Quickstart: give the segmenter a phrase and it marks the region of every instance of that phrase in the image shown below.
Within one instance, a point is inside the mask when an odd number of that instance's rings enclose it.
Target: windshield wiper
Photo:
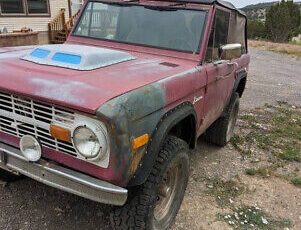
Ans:
[[[174,4],[170,4],[169,7],[179,6],[183,6],[181,5],[185,6],[188,4],[184,3],[176,3]]]
[[[144,8],[153,10],[162,11],[176,11],[179,9],[168,7],[170,6],[144,6]]]
[[[110,5],[114,5],[126,7],[130,7],[134,5],[131,4],[126,4],[128,3],[132,3],[130,2],[107,2],[104,4]]]

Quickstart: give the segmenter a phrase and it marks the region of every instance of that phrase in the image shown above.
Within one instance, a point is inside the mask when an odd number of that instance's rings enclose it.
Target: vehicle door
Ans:
[[[221,9],[217,8],[215,14],[214,22],[213,23],[211,33],[209,40],[204,67],[207,73],[207,82],[205,100],[205,106],[204,110],[205,114],[203,123],[203,127],[208,127],[217,119],[221,116],[230,99],[235,79],[235,70],[236,66],[232,62],[223,60],[220,59],[220,48],[228,43],[229,26],[230,22],[230,16],[231,12],[225,9]]]

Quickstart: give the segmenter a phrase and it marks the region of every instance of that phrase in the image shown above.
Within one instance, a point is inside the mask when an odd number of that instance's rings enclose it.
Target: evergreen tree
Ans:
[[[295,35],[299,33],[300,21],[300,10],[299,6],[291,1],[286,2],[282,0],[281,3],[276,4],[271,7],[268,11],[266,17],[266,27],[267,37],[272,40],[276,42],[284,42],[288,41]]]
[[[293,1],[289,1],[287,2],[287,6],[288,6],[291,19],[292,20],[291,23],[293,30],[291,37],[299,35],[300,31],[301,32],[300,28],[301,24],[301,13],[300,9],[297,4],[294,4]]]

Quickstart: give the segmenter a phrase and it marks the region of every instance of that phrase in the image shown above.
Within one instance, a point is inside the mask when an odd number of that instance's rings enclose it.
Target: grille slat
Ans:
[[[1,103],[1,107],[9,109],[14,109],[10,106],[9,105],[7,102],[2,103],[4,102],[0,102]]]
[[[12,128],[2,127],[1,130],[5,130],[3,131],[13,133],[15,134],[16,133],[16,129]]]
[[[3,98],[11,99],[11,96],[7,94],[1,93],[0,97]]]
[[[68,127],[73,125],[75,118],[75,114],[66,110],[32,100],[21,97],[0,92],[0,131],[19,137],[26,135],[31,135],[39,139],[42,145],[74,156],[77,155],[72,143],[64,142],[58,140],[52,137],[49,132],[50,123],[61,124]]]
[[[9,103],[7,99],[2,99],[0,96],[0,102],[2,103],[9,104]]]

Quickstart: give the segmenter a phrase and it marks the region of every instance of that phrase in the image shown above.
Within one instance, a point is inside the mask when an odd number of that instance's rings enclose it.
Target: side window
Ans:
[[[214,21],[209,40],[206,56],[206,62],[209,63],[215,61],[219,59],[219,49],[222,45],[226,45],[228,43],[229,23],[230,17],[230,13],[217,9],[216,12]]]
[[[246,19],[245,17],[241,15],[236,12],[232,12],[231,15],[230,23],[229,34],[228,43],[240,43],[242,46],[242,53],[246,53],[246,39],[245,35]]]

